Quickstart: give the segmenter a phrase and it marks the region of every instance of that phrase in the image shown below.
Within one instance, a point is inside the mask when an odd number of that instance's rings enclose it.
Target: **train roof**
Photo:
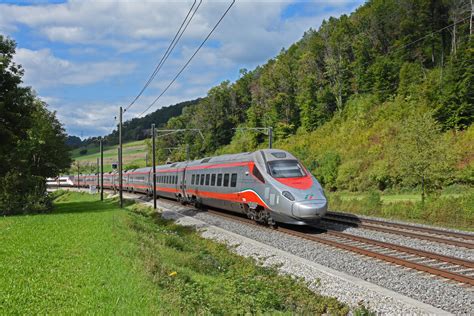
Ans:
[[[142,167],[144,168],[129,169],[131,170],[124,171],[124,173],[133,172],[149,172],[151,169],[151,167]]]
[[[274,149],[262,149],[252,152],[247,152],[235,154],[227,154],[218,156],[202,158],[200,159],[187,162],[179,162],[171,163],[163,165],[157,165],[156,168],[158,170],[179,169],[184,168],[190,166],[196,166],[206,164],[220,163],[237,162],[244,162],[253,161],[260,158],[261,153],[265,154],[265,159],[268,161],[284,159],[297,159],[292,155],[284,150]],[[146,167],[142,168],[139,168],[126,171],[124,174],[128,173],[143,172],[150,172],[153,167]]]
[[[239,161],[239,162],[244,161],[252,161],[253,159],[253,155],[252,157],[253,152],[244,152],[246,153],[233,154],[229,154],[212,157],[208,157],[188,162],[188,166],[194,166],[203,164],[220,163],[232,162]]]

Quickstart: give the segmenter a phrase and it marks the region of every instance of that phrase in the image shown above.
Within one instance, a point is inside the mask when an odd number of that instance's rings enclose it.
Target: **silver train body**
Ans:
[[[293,155],[285,151],[273,149],[267,149],[251,152],[213,157],[191,161],[156,166],[156,196],[174,199],[184,203],[190,203],[199,206],[203,205],[245,214],[256,221],[273,225],[277,222],[284,223],[302,225],[317,221],[324,216],[327,210],[327,201],[322,188],[317,179],[308,172]],[[153,172],[151,167],[147,167],[128,171],[123,173],[123,189],[132,192],[141,192],[152,196],[153,190]],[[69,176],[74,185],[79,186],[98,185],[98,175]],[[104,178],[104,188],[117,189],[119,184],[117,173],[105,173]]]

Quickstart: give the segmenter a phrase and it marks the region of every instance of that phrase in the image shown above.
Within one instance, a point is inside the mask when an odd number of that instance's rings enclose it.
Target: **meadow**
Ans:
[[[329,206],[331,210],[398,220],[464,230],[470,231],[474,231],[474,190],[469,187],[461,187],[449,188],[449,187],[444,190],[430,194],[423,203],[419,192],[385,193],[377,191],[361,192],[335,192],[325,191],[329,200]]]
[[[193,230],[163,219],[149,208],[128,201],[124,210],[117,208],[117,199],[98,200],[98,195],[60,191],[55,194],[55,208],[50,214],[0,217],[0,244],[0,283],[2,287],[0,298],[0,314],[190,314],[302,313],[346,315],[350,309],[335,299],[321,296],[310,291],[303,280],[277,274],[276,268],[263,267],[253,260],[235,255],[223,245],[202,238]]]
[[[124,167],[132,169],[139,167],[144,167],[146,164],[146,149],[145,140],[129,142],[123,144],[123,157]],[[91,146],[91,145],[86,148],[83,147],[72,150],[71,153],[72,158],[82,166],[85,172],[95,172],[97,158],[100,158],[100,148],[97,146]],[[112,163],[118,162],[117,145],[104,147],[104,172],[112,171]],[[87,153],[82,155],[80,152],[85,149],[87,149]],[[150,160],[149,165],[152,164]]]

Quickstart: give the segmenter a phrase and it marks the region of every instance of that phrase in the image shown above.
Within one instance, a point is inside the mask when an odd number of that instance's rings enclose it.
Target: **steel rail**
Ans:
[[[413,262],[393,256],[376,252],[359,247],[342,243],[338,241],[328,239],[314,235],[308,234],[285,228],[278,227],[275,231],[300,238],[313,241],[337,248],[356,253],[388,262],[420,271],[435,275],[469,285],[474,286],[474,278],[457,273],[444,270],[418,263]],[[239,216],[210,210],[206,212],[219,216],[231,219],[235,221],[248,223],[254,225],[258,225],[253,221]],[[344,238],[351,239],[344,235]]]
[[[392,243],[384,242],[379,241],[358,236],[348,234],[335,231],[328,231],[327,234],[343,238],[349,238],[352,240],[367,244],[385,248],[397,251],[411,254],[426,258],[428,258],[461,266],[468,268],[474,268],[474,262],[472,261],[462,259],[438,254],[409,247],[397,245]]]
[[[377,231],[394,234],[401,235],[408,237],[436,242],[470,249],[474,249],[474,244],[472,243],[456,240],[427,235],[405,231],[388,228],[374,225],[366,224],[362,222],[357,222],[348,220],[326,217],[322,219],[331,222],[339,223]]]
[[[446,231],[444,230],[434,228],[417,226],[406,224],[396,223],[379,220],[363,218],[360,218],[355,215],[350,214],[346,214],[335,212],[327,212],[326,217],[346,218],[350,221],[357,223],[359,222],[379,225],[393,227],[403,229],[415,230],[418,231],[433,234],[469,240],[474,240],[474,234],[471,234],[459,232]]]

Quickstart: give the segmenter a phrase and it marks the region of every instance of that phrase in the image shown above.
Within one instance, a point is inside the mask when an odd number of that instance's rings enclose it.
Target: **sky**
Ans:
[[[141,90],[163,55],[195,0],[167,1],[114,1],[110,0],[30,1],[0,1],[0,33],[14,39],[17,45],[14,61],[25,68],[24,85],[31,86],[52,112],[56,111],[68,134],[83,138],[108,134],[115,128],[119,107],[129,105]],[[251,70],[277,55],[284,48],[299,40],[309,28],[318,29],[324,19],[350,13],[364,2],[360,0],[302,1],[237,0],[216,30],[177,80],[145,115],[159,108],[206,95],[209,89],[225,80],[235,81],[239,76],[239,70],[243,68]],[[231,0],[203,0],[186,31],[154,80],[137,101],[124,115],[124,121],[139,116],[165,88],[202,42],[230,4]]]

